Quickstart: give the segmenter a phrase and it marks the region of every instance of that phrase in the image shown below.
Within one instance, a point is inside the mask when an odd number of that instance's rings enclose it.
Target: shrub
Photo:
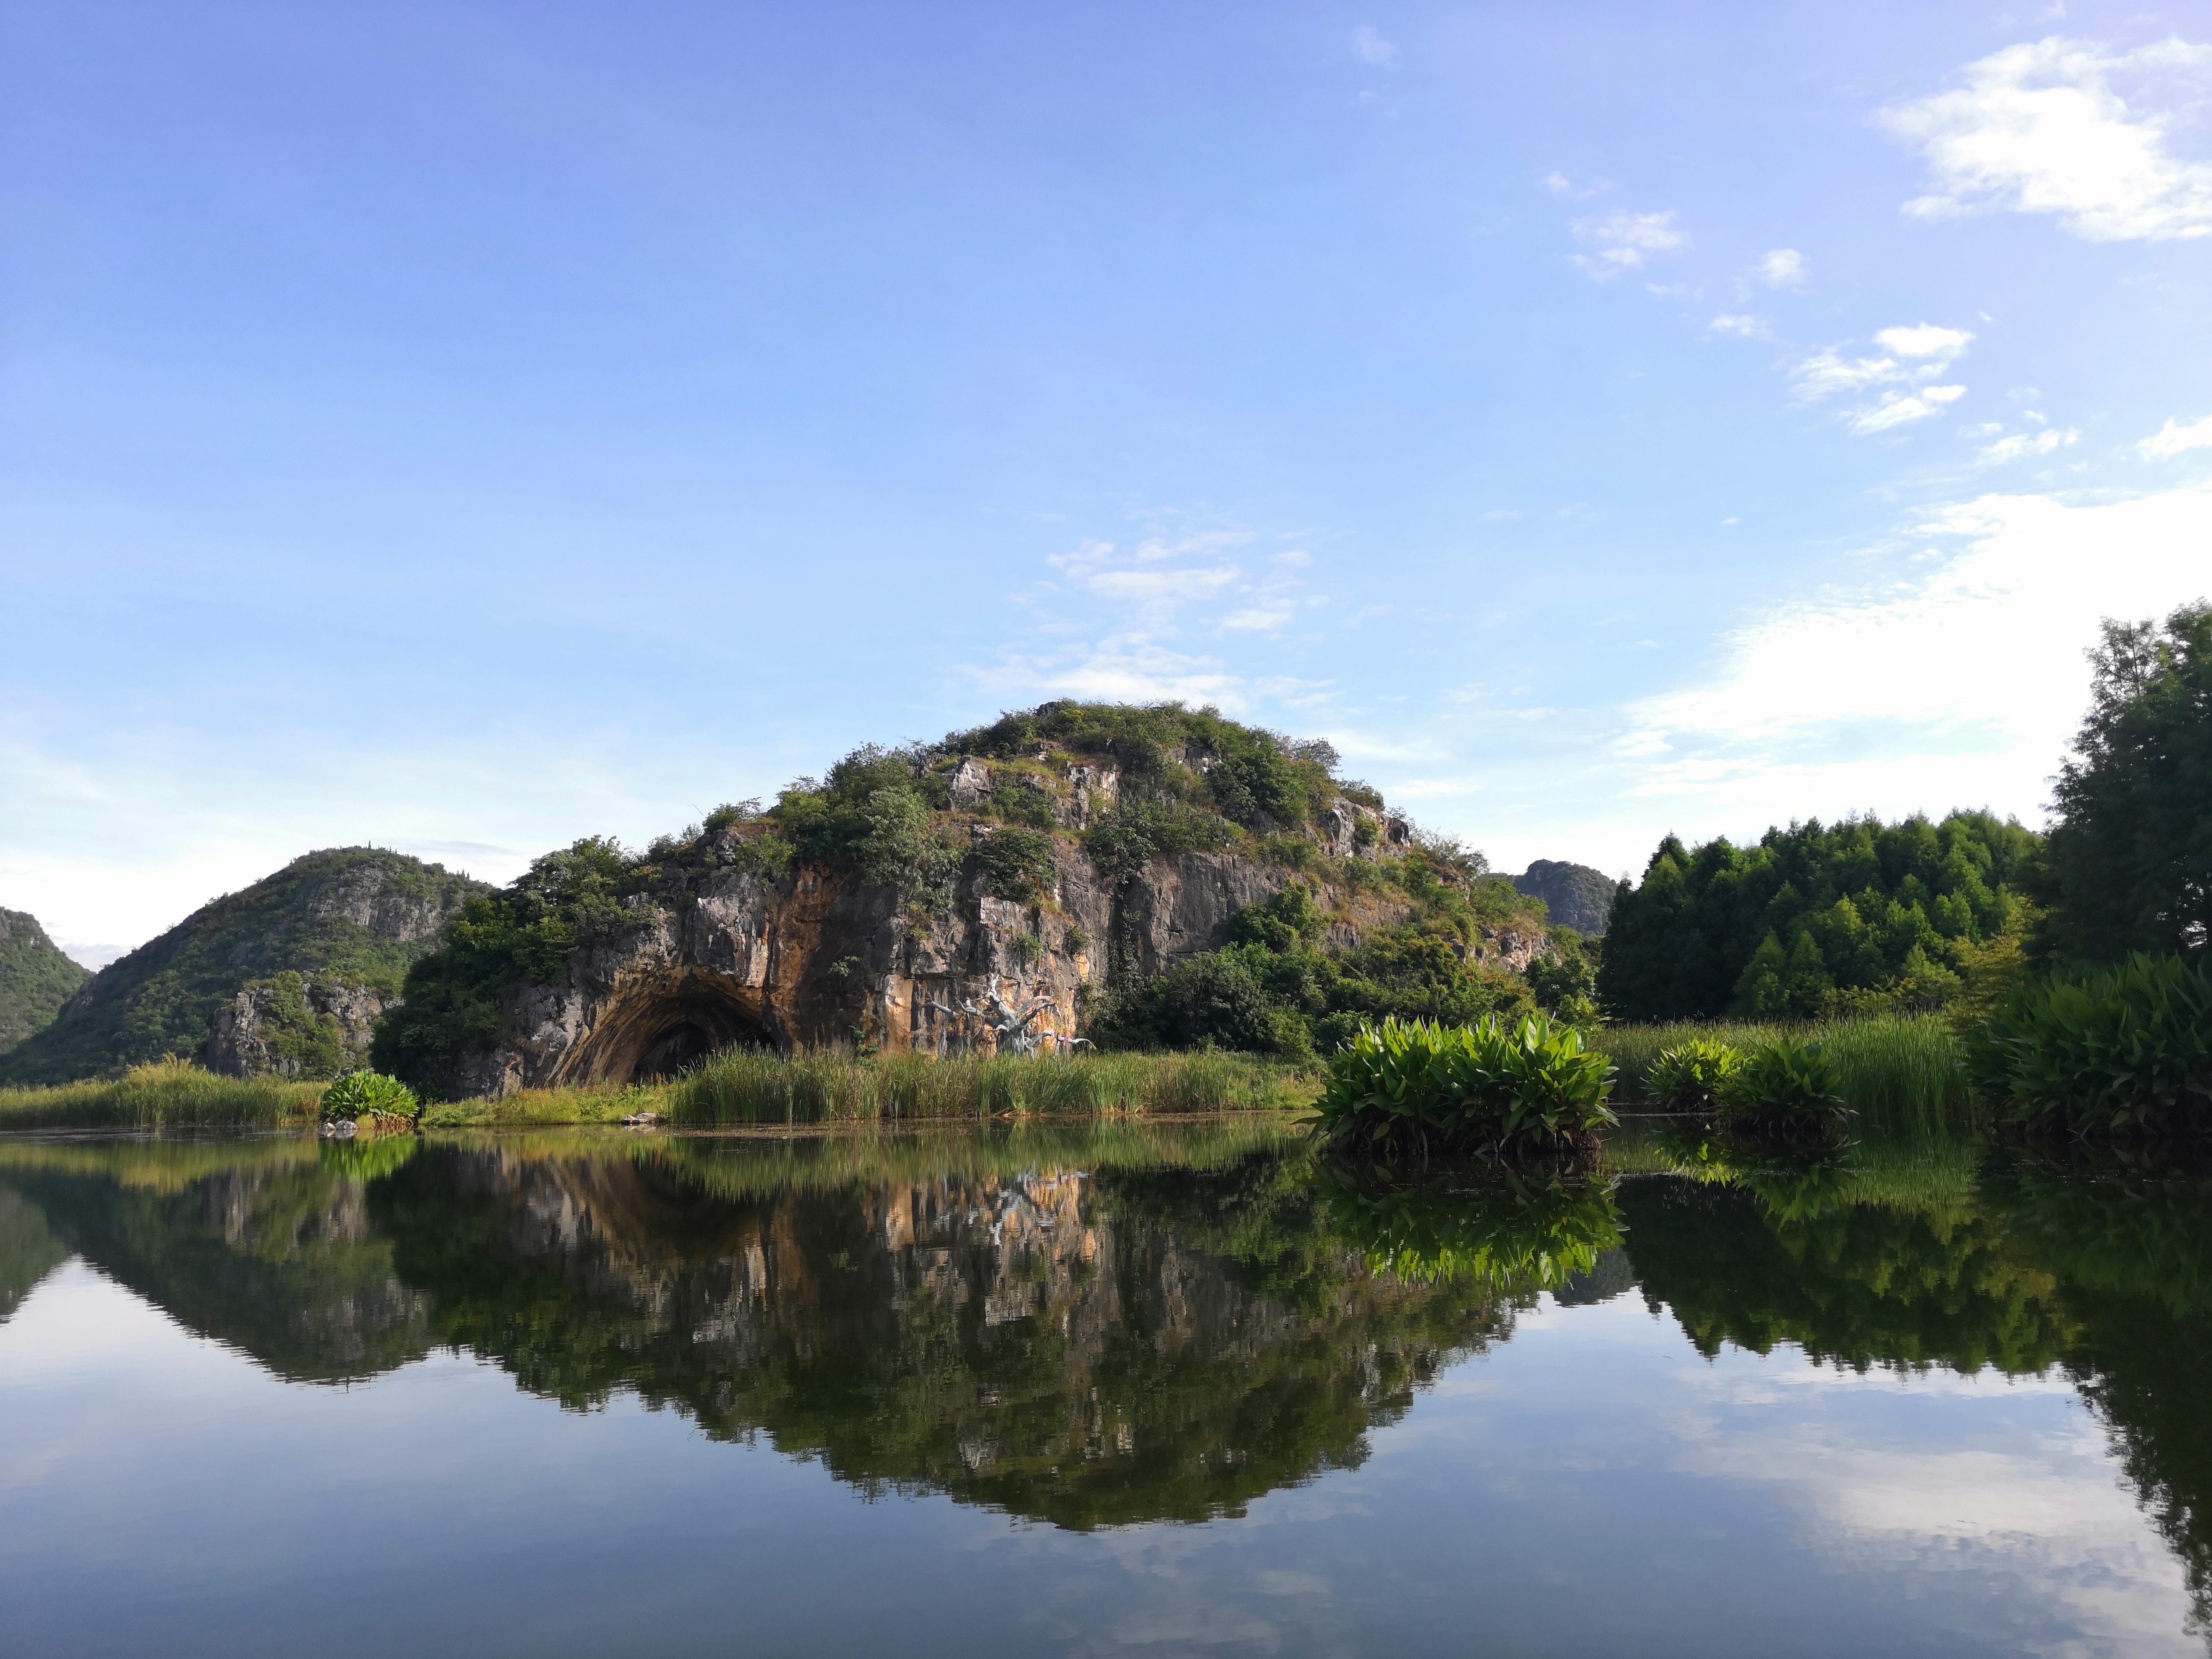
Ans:
[[[1662,1051],[1645,1076],[1645,1089],[1668,1109],[1680,1111],[1708,1111],[1716,1109],[1725,1089],[1744,1061],[1741,1052],[1729,1043],[1710,1039],[1694,1038]]]
[[[1613,1087],[1613,1068],[1603,1056],[1585,1051],[1580,1032],[1534,1015],[1510,1026],[1491,1016],[1473,1025],[1452,1027],[1392,1019],[1363,1029],[1328,1061],[1328,1077],[1317,1108],[1323,1131],[1340,1146],[1365,1150],[1453,1150],[1543,1152],[1586,1146],[1593,1132],[1616,1121],[1607,1103]]]
[[[2017,987],[1991,1021],[1969,1041],[1969,1066],[1975,1083],[2014,1121],[2031,1127],[2065,1127],[2079,1131],[2142,1131],[2165,1133],[2212,1124],[2212,975],[2205,964],[2175,957],[2153,957],[2136,954],[2114,970],[2027,981]]]
[[[974,856],[982,874],[985,890],[993,895],[1020,903],[1034,904],[1048,895],[1057,881],[1054,838],[1048,833],[1019,829],[999,829],[975,843]]]
[[[397,1079],[374,1071],[354,1071],[334,1080],[323,1093],[320,1110],[325,1121],[385,1117],[412,1119],[420,1109],[415,1092]]]
[[[1833,1064],[1821,1043],[1776,1036],[1753,1048],[1733,1070],[1717,1098],[1723,1120],[1732,1127],[1788,1131],[1820,1127],[1845,1110],[1837,1088]]]

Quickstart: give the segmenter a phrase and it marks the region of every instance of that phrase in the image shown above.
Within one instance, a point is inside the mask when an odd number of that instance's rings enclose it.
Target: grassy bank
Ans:
[[[217,1076],[187,1062],[172,1060],[137,1066],[120,1078],[37,1087],[0,1089],[0,1130],[63,1127],[271,1127],[313,1121],[325,1084],[297,1083],[270,1078],[238,1079]]]
[[[1304,1106],[1314,1100],[1319,1081],[1278,1062],[1224,1053],[1085,1054],[1050,1060],[971,1055],[939,1060],[914,1054],[857,1058],[833,1054],[798,1054],[787,1060],[753,1051],[727,1051],[711,1058],[668,1089],[667,1115],[674,1123],[694,1126],[870,1120],[942,1119],[1003,1115],[1085,1115],[1108,1112],[1174,1114]]]
[[[1615,1103],[1631,1108],[1651,1103],[1644,1080],[1661,1051],[1695,1036],[1747,1048],[1778,1035],[1819,1042],[1831,1058],[1844,1101],[1861,1113],[1893,1121],[1936,1123],[1966,1107],[1971,1098],[1963,1046],[1942,1018],[1930,1015],[1787,1025],[1726,1023],[1613,1026],[1592,1033],[1589,1045],[1611,1059],[1619,1070]]]

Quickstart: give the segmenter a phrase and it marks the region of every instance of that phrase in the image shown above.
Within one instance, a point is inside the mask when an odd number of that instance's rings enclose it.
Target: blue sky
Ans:
[[[2160,612],[2212,586],[2212,7],[1567,6],[134,5],[0,3],[0,896],[75,945],[131,945],[311,847],[373,840],[504,879],[538,851],[598,831],[638,842],[875,741],[933,736],[1052,696],[1183,696],[1340,747],[1352,774],[1512,870],[1540,855],[1638,871],[1661,833],[1747,837],[1790,817],[1986,805],[2034,822],[2081,705],[2097,617]]]

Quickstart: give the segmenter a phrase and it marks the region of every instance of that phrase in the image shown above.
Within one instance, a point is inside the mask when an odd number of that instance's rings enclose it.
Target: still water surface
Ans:
[[[1735,1168],[1689,1146],[1630,1147],[1612,1181],[1514,1189],[1460,1175],[1397,1192],[1340,1185],[1270,1126],[1226,1120],[1182,1126],[793,1140],[580,1136],[411,1141],[0,1139],[0,1651],[43,1654],[2201,1654],[2212,1585],[2212,1189],[2189,1178],[2025,1163],[1960,1140],[1874,1141],[1825,1164]]]

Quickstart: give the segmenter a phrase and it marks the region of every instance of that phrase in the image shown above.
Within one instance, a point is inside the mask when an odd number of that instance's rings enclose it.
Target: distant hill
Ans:
[[[86,970],[61,953],[35,918],[28,914],[0,908],[0,1053],[52,1023],[66,1000],[89,976]]]
[[[1537,860],[1522,874],[1510,878],[1520,892],[1545,901],[1552,921],[1567,926],[1585,935],[1601,935],[1606,932],[1617,882],[1594,867],[1564,861]]]
[[[341,1007],[375,1009],[396,997],[408,966],[435,946],[446,922],[471,894],[491,891],[488,885],[392,851],[357,848],[313,852],[240,892],[220,898],[86,981],[68,999],[52,1024],[0,1054],[0,1083],[47,1083],[95,1075],[169,1054],[205,1055],[218,1012],[246,1015],[251,1041],[241,1045],[232,1032],[233,1069],[280,1069],[307,1075],[326,1073],[366,1042],[366,1032],[342,1029],[316,987],[339,988]],[[289,1034],[264,1030],[273,1010],[301,1028]],[[242,1046],[249,1055],[242,1066],[234,1057]]]

